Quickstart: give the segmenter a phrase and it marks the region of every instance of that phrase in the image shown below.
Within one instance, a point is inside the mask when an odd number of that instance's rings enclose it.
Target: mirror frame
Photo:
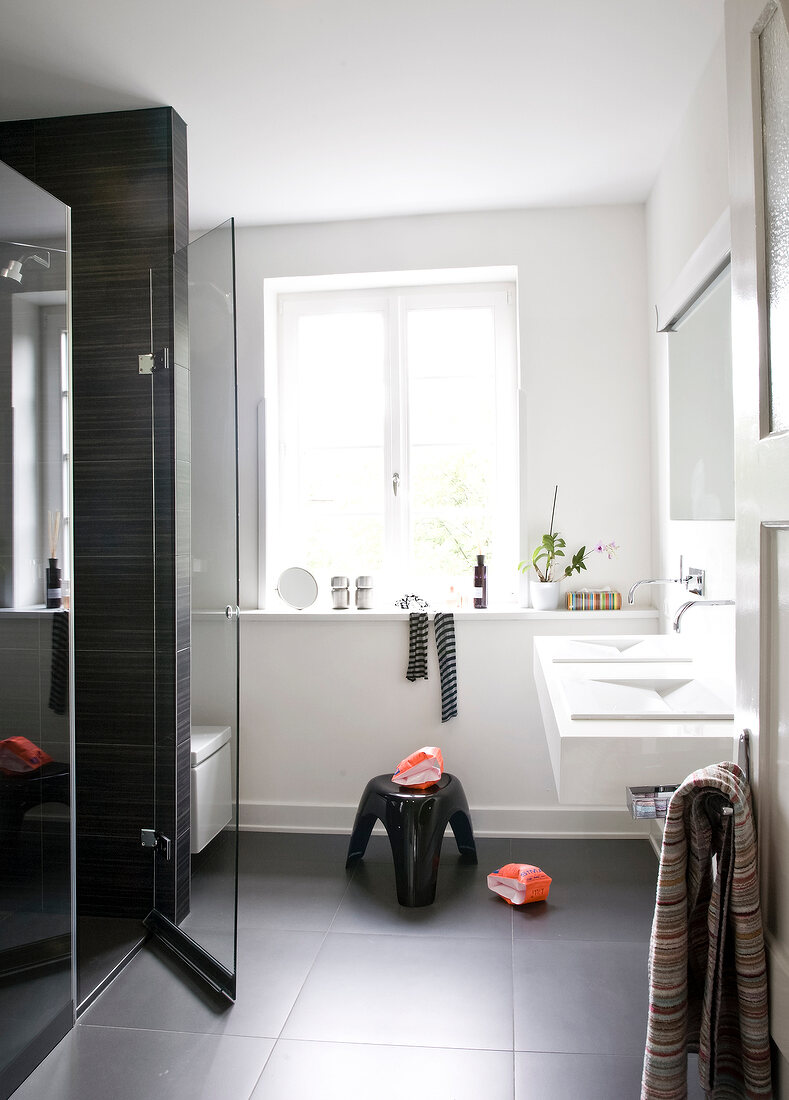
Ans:
[[[277,581],[276,590],[281,599],[290,607],[296,610],[303,610],[312,606],[317,600],[319,589],[316,579],[310,571],[302,567],[294,566],[286,569],[280,574]],[[292,595],[286,595],[283,591],[283,579],[288,585],[291,580],[306,584],[308,578],[314,588],[311,599],[298,600]]]

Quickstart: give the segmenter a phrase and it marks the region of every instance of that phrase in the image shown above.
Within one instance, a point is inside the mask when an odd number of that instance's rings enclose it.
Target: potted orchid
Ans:
[[[535,547],[531,559],[519,562],[518,566],[519,572],[526,573],[531,567],[536,575],[530,582],[531,602],[533,607],[538,610],[552,610],[557,608],[559,603],[559,588],[562,578],[571,577],[575,571],[579,574],[587,569],[585,562],[594,553],[606,554],[609,559],[613,558],[618,548],[615,542],[600,543],[589,549],[584,545],[572,556],[569,564],[562,564],[558,559],[565,557],[566,542],[559,532],[554,530],[554,523],[558,484],[555,489],[549,532],[543,535],[541,542]]]

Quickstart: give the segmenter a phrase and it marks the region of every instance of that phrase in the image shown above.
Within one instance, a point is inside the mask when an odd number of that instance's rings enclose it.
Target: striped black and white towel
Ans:
[[[442,723],[457,715],[457,689],[456,648],[453,613],[435,612],[435,633],[441,684],[441,697]]]
[[[409,660],[406,678],[412,682],[419,678],[428,679],[427,664],[428,620],[428,613],[423,612],[412,612],[409,616]]]
[[[69,631],[69,611],[62,610],[55,613],[52,618],[51,682],[50,687],[49,707],[57,714],[62,715],[66,713],[68,698]]]

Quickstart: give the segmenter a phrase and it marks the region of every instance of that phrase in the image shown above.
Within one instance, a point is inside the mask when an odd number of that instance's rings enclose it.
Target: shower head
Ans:
[[[32,253],[24,254],[18,259],[10,259],[6,267],[0,269],[0,277],[10,279],[18,283],[22,283],[22,265],[28,262],[35,262],[49,270],[51,263],[51,253],[47,251],[45,257],[37,253]]]

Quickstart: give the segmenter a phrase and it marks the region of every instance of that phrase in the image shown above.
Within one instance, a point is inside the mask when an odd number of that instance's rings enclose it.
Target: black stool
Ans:
[[[477,857],[468,804],[460,780],[445,772],[437,783],[423,790],[396,785],[389,775],[379,775],[368,782],[360,801],[348,849],[346,868],[352,867],[364,854],[376,819],[382,822],[388,834],[394,862],[397,895],[400,905],[408,907],[426,906],[434,901],[442,840],[447,823],[451,826],[460,852],[476,865]]]

